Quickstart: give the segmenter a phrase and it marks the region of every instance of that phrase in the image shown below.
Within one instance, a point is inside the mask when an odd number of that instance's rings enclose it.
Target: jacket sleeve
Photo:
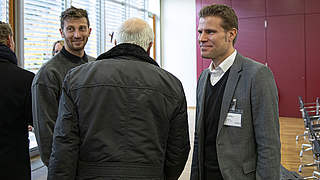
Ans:
[[[255,134],[255,138],[257,146],[257,155],[256,178],[258,180],[262,179],[279,180],[280,178],[280,170],[281,150],[280,137],[279,126],[278,103],[278,97],[277,88],[274,80],[273,75],[269,68],[264,66],[258,70],[253,79],[251,91],[252,111],[253,122]]]
[[[167,144],[167,148],[165,162],[165,175],[167,180],[177,180],[181,174],[185,166],[189,153],[190,149],[189,132],[188,124],[187,109],[186,101],[184,93],[182,88],[182,99],[179,107],[176,112],[176,114],[170,123],[170,127],[168,139]]]
[[[58,98],[59,91],[51,87],[37,83],[32,84],[32,103],[33,123],[37,142],[41,158],[44,164],[48,167],[48,164],[51,152],[52,141],[52,137],[56,119],[57,117],[58,106],[58,102],[59,96]]]
[[[79,150],[80,142],[78,122],[77,114],[75,106],[68,91],[66,87],[66,81],[65,81],[60,101],[59,106],[58,116],[54,132],[52,149],[52,153],[50,159],[48,170],[48,180],[68,180],[75,179],[76,175],[77,166]]]

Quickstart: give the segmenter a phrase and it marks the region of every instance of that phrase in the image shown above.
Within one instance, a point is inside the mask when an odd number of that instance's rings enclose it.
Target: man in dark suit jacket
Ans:
[[[0,113],[1,117],[0,124],[0,179],[29,180],[31,179],[31,175],[29,151],[28,130],[28,125],[32,123],[31,98],[31,85],[34,74],[17,66],[17,59],[14,50],[14,45],[12,29],[9,24],[0,21],[0,82],[1,86],[0,91]]]
[[[199,41],[202,57],[212,59],[210,67],[202,72],[197,85],[197,97],[196,120],[194,148],[191,177],[192,180],[221,179],[230,180],[237,179],[246,180],[275,179],[279,180],[280,172],[280,140],[278,110],[278,101],[277,90],[273,75],[269,68],[262,64],[256,62],[239,54],[234,48],[235,41],[238,31],[238,20],[234,10],[227,6],[216,4],[202,8],[199,14],[200,19],[198,28],[199,36]]]

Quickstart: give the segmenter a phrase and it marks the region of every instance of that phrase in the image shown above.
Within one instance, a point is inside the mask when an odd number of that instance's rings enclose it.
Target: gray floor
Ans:
[[[32,180],[46,180],[47,176],[47,168],[42,162],[39,156],[35,156],[37,157],[32,158],[31,162],[32,176]],[[191,144],[192,150],[193,148],[193,142],[194,126],[195,110],[193,109],[189,109],[188,111],[189,127],[189,131]],[[191,161],[192,155],[192,151],[191,149],[187,163],[183,172],[179,180],[189,180],[190,173],[191,169]]]

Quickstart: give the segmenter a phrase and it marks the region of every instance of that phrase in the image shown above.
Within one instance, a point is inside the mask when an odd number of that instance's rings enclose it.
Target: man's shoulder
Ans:
[[[65,66],[66,65],[62,62],[66,59],[62,53],[58,53],[57,55],[53,57],[45,63],[42,66],[36,74],[33,83],[33,85],[38,83],[45,84],[46,84],[53,81],[50,81],[58,74],[60,74],[60,72],[63,66]]]
[[[167,78],[167,79],[172,82],[177,84],[178,86],[182,86],[182,84],[179,78],[178,78],[174,75],[168,71],[160,67],[152,65],[151,67],[155,67],[153,68],[158,69],[158,72],[168,77]]]
[[[49,70],[58,66],[64,65],[60,62],[66,58],[60,53],[58,54],[50,59],[42,65],[42,66],[39,71],[40,72],[44,72],[49,71]]]
[[[159,83],[162,84],[158,87],[156,86],[158,91],[160,91],[167,96],[178,100],[179,101],[183,100],[185,98],[183,85],[182,84],[179,78],[175,76],[175,75],[164,69],[157,66],[151,66],[153,67],[157,70],[161,78],[159,78],[159,81],[162,81],[166,83]]]
[[[262,76],[268,77],[272,77],[273,79],[273,74],[269,67],[268,66],[250,58],[242,56],[240,59],[240,60],[242,64],[242,75],[247,79],[256,79],[259,77],[264,77]]]
[[[96,58],[89,55],[87,55],[88,61],[89,62],[95,61],[96,59]]]
[[[65,76],[66,76],[65,79],[67,79],[68,83],[72,84],[74,83],[78,84],[78,83],[83,81],[87,78],[84,77],[91,76],[92,76],[97,73],[98,69],[102,68],[103,70],[103,65],[101,65],[102,61],[90,61],[87,63],[85,63],[78,66],[74,67],[69,70],[68,71]]]
[[[21,68],[21,73],[23,74],[24,78],[28,80],[28,81],[31,80],[31,82],[35,75],[34,73],[27,70]]]
[[[263,64],[260,62],[249,57],[242,56],[242,55],[238,53],[238,55],[236,57],[237,60],[242,63],[242,67],[244,71],[246,71],[251,72],[256,71],[262,68],[266,68],[268,67],[264,64]]]
[[[7,63],[8,67],[8,71],[10,71],[9,73],[16,77],[22,78],[24,80],[22,81],[31,82],[35,75],[34,74],[34,73],[24,69],[18,66],[11,63]]]

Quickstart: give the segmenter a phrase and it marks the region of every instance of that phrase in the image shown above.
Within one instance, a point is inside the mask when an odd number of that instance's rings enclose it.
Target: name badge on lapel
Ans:
[[[231,108],[228,113],[225,122],[224,120],[224,125],[229,126],[237,127],[241,127],[241,120],[242,114],[242,110],[238,109],[236,109],[236,99],[233,99]]]

